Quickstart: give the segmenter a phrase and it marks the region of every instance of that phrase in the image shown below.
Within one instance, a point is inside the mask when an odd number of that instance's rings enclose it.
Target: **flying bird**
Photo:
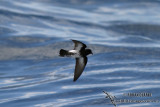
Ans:
[[[59,56],[64,57],[71,57],[75,58],[76,62],[74,74],[74,78],[73,81],[75,81],[79,78],[83,71],[87,63],[88,57],[87,59],[87,55],[92,54],[93,54],[91,49],[86,49],[87,46],[83,43],[79,41],[75,40],[72,40],[74,44],[74,49],[72,50],[67,50],[61,49],[59,52]]]

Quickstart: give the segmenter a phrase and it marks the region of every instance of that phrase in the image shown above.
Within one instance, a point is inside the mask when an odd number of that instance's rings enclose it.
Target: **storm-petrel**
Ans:
[[[87,55],[92,54],[93,54],[91,50],[92,49],[86,49],[87,46],[83,43],[79,41],[75,40],[71,40],[73,41],[75,45],[74,44],[74,49],[72,50],[67,50],[61,49],[59,52],[59,53],[61,57],[66,57],[64,56],[69,57],[74,57],[76,60],[75,70],[74,73],[74,77],[73,81],[75,81],[79,78],[83,71],[87,63]]]

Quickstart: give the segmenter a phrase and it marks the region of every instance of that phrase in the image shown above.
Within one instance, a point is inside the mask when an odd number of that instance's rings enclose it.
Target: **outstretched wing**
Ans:
[[[81,58],[76,58],[76,62],[74,76],[74,80],[72,81],[75,81],[79,78],[83,71],[87,63],[87,57],[79,57]]]
[[[75,46],[74,45],[74,50],[81,50],[86,48],[86,45],[85,44],[81,42],[76,40],[71,40],[74,42]]]

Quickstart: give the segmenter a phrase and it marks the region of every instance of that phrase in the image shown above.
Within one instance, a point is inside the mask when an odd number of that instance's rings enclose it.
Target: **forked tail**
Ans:
[[[62,49],[59,51],[59,55],[63,57],[67,55],[68,51],[67,51],[63,49]]]

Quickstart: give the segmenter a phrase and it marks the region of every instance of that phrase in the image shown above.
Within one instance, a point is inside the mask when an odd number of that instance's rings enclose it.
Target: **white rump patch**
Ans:
[[[69,52],[74,53],[78,53],[78,51],[76,50],[69,50]]]
[[[79,51],[77,50],[69,50],[69,52],[75,54],[70,56],[72,57],[75,58],[77,58],[81,57]]]

